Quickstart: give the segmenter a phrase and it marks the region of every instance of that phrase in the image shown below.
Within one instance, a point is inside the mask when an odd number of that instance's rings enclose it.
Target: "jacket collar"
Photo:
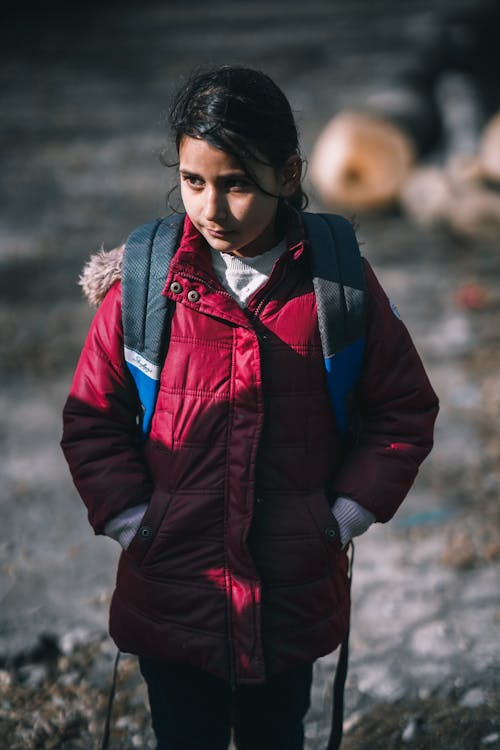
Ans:
[[[181,242],[173,260],[172,265],[178,268],[181,266],[194,272],[207,274],[214,278],[208,243],[186,214]],[[304,228],[299,211],[283,204],[279,210],[277,221],[284,227],[287,245],[287,250],[284,255],[287,260],[298,260],[304,252],[305,241],[306,241]]]

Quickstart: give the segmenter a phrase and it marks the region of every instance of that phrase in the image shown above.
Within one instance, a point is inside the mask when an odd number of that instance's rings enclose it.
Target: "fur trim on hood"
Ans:
[[[97,307],[103,300],[107,292],[113,284],[121,279],[123,254],[124,254],[125,244],[110,251],[101,251],[91,256],[89,260],[84,267],[78,281],[89,304]]]

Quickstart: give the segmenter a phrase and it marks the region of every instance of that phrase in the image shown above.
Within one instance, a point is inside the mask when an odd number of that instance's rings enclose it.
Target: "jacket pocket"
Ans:
[[[137,565],[141,565],[145,559],[156,537],[161,526],[171,500],[171,495],[163,490],[156,489],[153,493],[139,527],[129,546],[124,554],[129,555]]]
[[[336,557],[341,552],[342,548],[338,523],[333,514],[325,493],[321,491],[310,495],[307,499],[307,507],[326,550],[329,556],[333,555]]]

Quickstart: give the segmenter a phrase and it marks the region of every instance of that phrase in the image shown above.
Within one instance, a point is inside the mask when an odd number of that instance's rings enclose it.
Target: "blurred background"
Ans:
[[[335,210],[355,218],[362,247],[411,332],[442,402],[435,447],[407,501],[390,526],[377,526],[357,543],[353,590],[351,664],[346,693],[346,749],[500,747],[500,606],[499,441],[500,389],[498,335],[500,320],[500,123],[499,55],[495,36],[499,14],[494,2],[363,0],[285,0],[158,2],[7,4],[0,33],[0,378],[0,510],[0,748],[92,748],[101,733],[114,649],[106,636],[107,612],[118,552],[115,542],[93,536],[59,449],[61,410],[92,312],[81,297],[77,278],[90,253],[119,245],[136,225],[168,212],[165,198],[177,175],[160,164],[159,155],[168,144],[166,120],[170,97],[194,66],[237,62],[266,71],[290,98],[301,133],[303,155],[309,162],[305,183],[312,210]],[[123,659],[112,729],[113,748],[153,747],[134,660]],[[308,750],[324,747],[328,727],[335,656],[318,662],[307,734]]]

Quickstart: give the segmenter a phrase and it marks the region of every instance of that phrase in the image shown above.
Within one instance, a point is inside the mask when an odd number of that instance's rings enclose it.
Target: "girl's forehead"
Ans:
[[[246,168],[254,174],[259,174],[268,170],[274,171],[271,166],[253,159],[247,159],[243,165],[234,155],[214,146],[204,139],[184,136],[180,143],[179,150],[179,169],[182,170],[210,175],[231,173],[246,174]]]
[[[212,145],[205,140],[186,136],[184,136],[180,144],[179,148],[180,168],[192,169],[190,168],[225,169],[243,171],[241,166],[234,156]]]

